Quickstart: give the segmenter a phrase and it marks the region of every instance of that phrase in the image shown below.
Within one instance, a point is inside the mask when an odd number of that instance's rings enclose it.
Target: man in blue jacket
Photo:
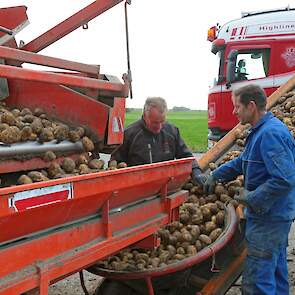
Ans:
[[[245,149],[239,157],[222,165],[209,176],[204,186],[206,192],[212,192],[217,181],[223,182],[233,180],[239,175],[244,174],[244,190],[236,198],[240,203],[246,205],[246,229],[245,233],[248,251],[243,273],[242,291],[244,295],[289,295],[289,290],[286,251],[291,224],[295,216],[295,145],[294,140],[286,126],[269,112],[266,112],[266,96],[262,88],[255,85],[248,85],[234,91],[233,96],[234,113],[243,125],[249,123],[252,127],[246,141]]]

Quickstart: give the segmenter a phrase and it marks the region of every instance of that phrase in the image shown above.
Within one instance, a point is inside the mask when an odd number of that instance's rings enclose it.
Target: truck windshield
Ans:
[[[235,76],[235,81],[245,80],[249,80],[267,77],[268,76],[269,66],[270,49],[253,49],[255,50],[239,51],[236,61]]]

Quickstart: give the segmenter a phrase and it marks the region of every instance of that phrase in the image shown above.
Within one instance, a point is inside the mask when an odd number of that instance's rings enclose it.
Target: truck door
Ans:
[[[279,40],[276,44],[273,49],[275,58],[276,58],[274,66],[275,67],[274,72],[274,80],[275,86],[279,87],[280,86],[286,82],[294,75],[295,71],[295,39],[293,38],[289,38],[291,39],[287,39]]]

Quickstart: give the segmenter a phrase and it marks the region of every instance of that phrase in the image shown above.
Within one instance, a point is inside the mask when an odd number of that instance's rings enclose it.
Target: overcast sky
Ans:
[[[132,74],[133,74],[133,100],[128,99],[127,106],[132,107],[142,107],[144,101],[147,96],[162,96],[167,100],[169,109],[175,106],[185,106],[194,109],[206,109],[208,88],[212,84],[217,68],[215,57],[210,51],[211,43],[206,40],[208,28],[218,23],[222,24],[233,19],[240,18],[241,11],[250,11],[284,7],[288,5],[295,7],[294,1],[254,0],[199,1],[195,0],[132,0],[132,5],[128,7]],[[88,63],[100,64],[102,73],[115,75],[121,78],[122,74],[127,71],[124,19],[124,1],[90,22],[88,31],[80,28],[42,51],[42,54]],[[0,6],[5,7],[19,5],[24,5],[28,7],[27,13],[31,24],[17,35],[17,41],[22,40],[27,43],[59,22],[68,17],[93,1],[89,0],[41,0],[0,0]]]

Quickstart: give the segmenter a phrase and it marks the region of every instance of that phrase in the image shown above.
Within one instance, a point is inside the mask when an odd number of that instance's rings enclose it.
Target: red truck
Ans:
[[[295,72],[295,9],[287,7],[282,9],[243,13],[240,19],[233,20],[220,27],[218,25],[210,28],[208,31],[208,40],[212,42],[212,47],[211,51],[218,57],[218,67],[217,76],[214,81],[214,85],[210,89],[208,97],[208,126],[209,130],[208,141],[209,147],[221,138],[238,123],[237,118],[232,114],[233,106],[231,100],[231,95],[232,91],[249,83],[253,83],[261,85],[269,96],[272,93],[280,86],[286,82]]]

